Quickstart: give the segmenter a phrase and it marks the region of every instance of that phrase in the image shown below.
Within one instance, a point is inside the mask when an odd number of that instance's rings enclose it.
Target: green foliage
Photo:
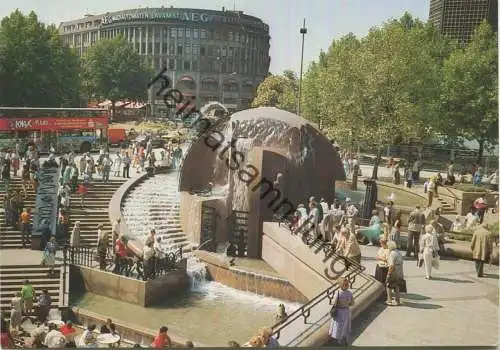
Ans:
[[[460,191],[467,192],[483,192],[481,193],[487,192],[487,190],[486,186],[481,185],[465,184],[457,184],[452,187]]]
[[[139,101],[143,101],[147,99],[146,90],[147,85],[153,73],[142,60],[140,55],[135,51],[133,45],[121,37],[119,37],[109,40],[101,40],[96,44],[88,49],[84,57],[84,79],[85,87],[90,96],[97,97],[101,99],[108,99],[113,102],[126,99]]]
[[[493,32],[491,26],[485,21],[477,29],[470,42],[464,49],[458,48],[445,60],[443,69],[442,94],[442,111],[449,123],[449,132],[470,139],[477,139],[480,143],[493,145],[498,143],[498,43],[497,34]]]
[[[3,18],[0,27],[0,105],[7,106],[62,107],[80,107],[81,100],[80,95],[81,88],[80,77],[80,62],[77,56],[62,42],[56,28],[52,26],[46,26],[38,20],[36,14],[32,12],[25,16],[17,9],[8,17]]]
[[[295,113],[297,108],[298,84],[296,76],[292,71],[287,70],[281,75],[272,75],[266,78],[259,86],[257,90],[257,94],[252,103],[252,107],[263,107],[261,106],[275,107]]]

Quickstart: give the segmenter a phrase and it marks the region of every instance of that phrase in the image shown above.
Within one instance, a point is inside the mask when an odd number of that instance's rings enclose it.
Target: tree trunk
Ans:
[[[372,173],[372,177],[370,177],[374,180],[377,180],[378,178],[378,169],[381,161],[382,153],[382,148],[378,148],[376,157],[375,162]]]
[[[482,163],[482,161],[484,150],[485,141],[483,140],[479,140],[479,146],[477,158],[477,163],[479,167]]]

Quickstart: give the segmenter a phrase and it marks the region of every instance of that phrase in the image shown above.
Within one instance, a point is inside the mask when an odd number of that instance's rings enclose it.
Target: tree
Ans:
[[[54,107],[80,107],[81,99],[80,62],[77,56],[62,41],[57,30],[54,26],[46,26],[38,20],[37,16],[33,11],[26,16],[16,9],[9,17],[3,18],[0,27],[0,105],[9,106]]]
[[[442,114],[450,120],[449,129],[450,133],[472,140],[477,140],[479,144],[478,163],[481,163],[485,146],[498,144],[498,49],[497,45],[498,39],[488,22],[484,21],[476,30],[470,43],[463,49],[455,50],[444,63],[442,87]]]
[[[295,113],[297,108],[297,94],[298,88],[296,75],[291,71],[287,70],[281,75],[272,75],[266,78],[259,86],[257,90],[257,94],[252,103],[252,107],[270,106],[275,107]]]
[[[153,72],[146,65],[139,54],[135,50],[132,44],[127,41],[122,37],[119,37],[108,40],[101,40],[87,51],[84,57],[84,83],[89,95],[103,99],[109,99],[112,104],[112,113],[114,117],[115,103],[120,100],[126,100],[143,101],[147,99],[147,85]]]

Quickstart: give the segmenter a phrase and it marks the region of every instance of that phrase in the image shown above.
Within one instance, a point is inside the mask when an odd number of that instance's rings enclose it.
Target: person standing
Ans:
[[[432,267],[437,263],[433,262],[438,259],[439,244],[438,243],[437,237],[434,233],[433,235],[434,229],[432,225],[427,225],[425,228],[425,232],[420,239],[420,250],[421,258],[423,262],[425,269],[426,279],[431,279]]]
[[[361,261],[361,251],[358,242],[354,233],[350,233],[346,227],[341,227],[340,232],[342,238],[340,241],[337,249],[346,260],[345,263],[346,271],[352,265],[352,261],[359,264]]]
[[[336,290],[334,295],[332,312],[331,313],[332,319],[328,333],[332,340],[340,345],[346,345],[350,342],[351,322],[352,317],[350,308],[354,303],[353,293],[349,289],[349,281],[343,277],[338,278],[338,284],[340,288]]]
[[[155,269],[154,267],[154,263],[155,261],[154,256],[155,252],[153,248],[153,242],[148,242],[143,248],[144,280],[146,280],[154,278]]]
[[[108,234],[107,232],[103,230],[103,224],[99,224],[98,227],[97,234],[98,232],[98,238],[97,247],[99,263],[99,268],[104,271],[106,268],[106,259],[109,243],[109,239]]]
[[[496,172],[492,173],[488,178],[489,180],[489,184],[490,190],[494,191],[498,191],[499,172],[497,169]]]
[[[483,194],[481,196],[475,200],[473,205],[479,218],[479,224],[482,224],[483,222],[485,213],[487,209],[487,201]]]
[[[29,280],[25,280],[23,286],[21,290],[21,297],[23,301],[23,303],[24,313],[28,315],[32,313],[33,311],[33,303],[35,296],[35,291]]]
[[[51,277],[54,275],[55,261],[55,257],[57,249],[56,244],[56,240],[55,236],[51,236],[49,242],[46,244],[44,252],[44,263],[49,269],[48,276]]]
[[[46,321],[50,310],[52,301],[47,289],[43,289],[41,294],[38,298],[38,317],[39,321],[43,323],[44,322]]]
[[[11,301],[10,325],[10,326],[12,330],[14,330],[18,331],[22,321],[22,306],[23,302],[22,300],[21,293],[16,291],[15,295]]]
[[[420,236],[421,233],[425,224],[425,216],[421,209],[420,205],[417,205],[414,210],[410,213],[408,221],[408,240],[407,244],[406,257],[410,257],[413,251],[415,257],[417,257],[420,250],[419,248]]]
[[[114,176],[116,177],[120,176],[120,172],[122,164],[122,158],[120,154],[120,152],[117,152],[114,162],[113,161],[114,167]]]
[[[104,183],[108,183],[109,181],[110,174],[112,165],[113,165],[113,161],[110,159],[109,154],[106,154],[103,159],[102,162],[102,178]]]
[[[20,222],[22,238],[22,244],[24,248],[29,243],[31,236],[31,223],[30,225],[31,217],[31,208],[27,208],[21,213],[20,218]]]
[[[130,178],[130,174],[129,173],[131,160],[128,153],[126,153],[121,160],[123,170],[122,175],[123,178]]]
[[[491,259],[491,257],[494,248],[493,244],[494,240],[493,239],[492,234],[482,223],[474,232],[472,238],[470,247],[472,251],[472,258],[475,262],[475,266],[477,277],[484,277],[484,263]]]
[[[151,346],[152,348],[157,349],[163,349],[166,347],[171,347],[172,343],[170,338],[168,335],[168,327],[164,326],[162,326],[159,331],[157,335],[155,337]]]
[[[120,232],[121,218],[119,217],[117,217],[114,221],[112,225],[112,242],[116,242],[116,241],[120,236]]]
[[[391,241],[387,243],[387,248],[389,252],[387,260],[388,268],[386,279],[386,291],[387,297],[386,304],[392,306],[398,306],[401,304],[400,299],[400,294],[402,291],[405,292],[404,287],[404,276],[403,265],[404,261],[402,255],[398,249],[395,242]],[[395,300],[393,303],[392,296],[392,292],[393,288],[395,292]]]
[[[375,279],[382,283],[385,283],[388,271],[388,257],[390,252],[387,246],[387,242],[385,238],[380,239],[380,248],[375,258],[377,261],[375,272]]]

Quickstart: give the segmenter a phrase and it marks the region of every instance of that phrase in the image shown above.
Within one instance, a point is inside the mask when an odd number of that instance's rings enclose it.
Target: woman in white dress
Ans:
[[[74,226],[72,232],[70,239],[70,246],[73,247],[78,247],[80,244],[80,221],[76,221]]]
[[[432,268],[434,267],[438,268],[438,256],[439,246],[437,237],[434,233],[434,228],[430,225],[425,226],[425,234],[422,235],[420,239],[420,249],[419,260],[423,260],[426,275],[425,278],[430,280],[431,276]]]

